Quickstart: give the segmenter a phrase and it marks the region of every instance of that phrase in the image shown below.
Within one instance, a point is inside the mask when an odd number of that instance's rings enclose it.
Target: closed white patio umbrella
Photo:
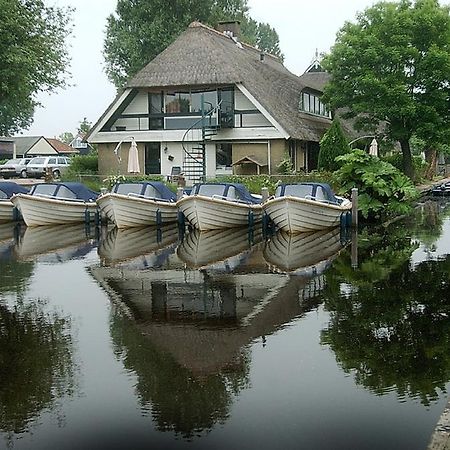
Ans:
[[[374,156],[378,156],[378,144],[375,138],[372,139],[369,149],[369,154]]]
[[[137,145],[134,138],[132,138],[131,145],[129,150],[128,161],[128,167],[127,169],[128,173],[140,173],[140,169],[138,153]]]

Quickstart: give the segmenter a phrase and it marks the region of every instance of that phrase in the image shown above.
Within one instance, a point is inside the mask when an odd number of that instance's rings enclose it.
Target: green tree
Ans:
[[[259,24],[248,16],[247,0],[178,0],[170,2],[163,0],[118,0],[116,14],[108,16],[104,50],[107,76],[117,88],[123,87],[127,80],[137,72],[175,40],[182,31],[193,21],[197,20],[214,27],[222,20],[237,20],[241,22],[242,40],[263,50],[282,57],[279,47],[279,40],[277,32],[267,24]]]
[[[9,135],[29,126],[32,122],[35,107],[39,104],[35,95],[41,92],[51,92],[60,87],[65,87],[65,73],[69,60],[65,43],[65,39],[70,29],[70,10],[56,7],[47,7],[42,0],[0,0],[0,135]]]
[[[335,160],[336,157],[348,153],[350,149],[348,143],[338,119],[334,119],[331,126],[323,136],[320,142],[320,149],[318,159],[318,165],[319,169],[324,170],[333,171],[338,170],[342,163]]]
[[[85,136],[90,130],[92,126],[92,122],[88,121],[86,117],[85,116],[81,122],[80,122],[77,130],[80,135]]]
[[[64,143],[69,145],[73,140],[74,139],[74,135],[70,132],[64,132],[59,135],[59,140]]]
[[[360,13],[355,24],[347,22],[338,33],[336,42],[329,55],[324,58],[323,65],[332,75],[331,82],[325,90],[325,98],[334,108],[345,107],[348,117],[355,117],[355,127],[372,131],[383,128],[389,138],[399,142],[402,150],[404,171],[410,178],[414,176],[409,138],[416,132],[422,137],[427,135],[429,142],[433,143],[441,138],[441,130],[449,129],[450,89],[449,77],[450,67],[450,28],[449,7],[439,5],[438,0],[402,0],[398,2],[380,2]]]

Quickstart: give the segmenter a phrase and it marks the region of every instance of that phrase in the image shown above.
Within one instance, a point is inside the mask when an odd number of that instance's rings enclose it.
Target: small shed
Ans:
[[[234,162],[232,165],[234,167],[239,167],[238,174],[249,175],[267,173],[268,164],[267,159],[262,156],[247,155]]]

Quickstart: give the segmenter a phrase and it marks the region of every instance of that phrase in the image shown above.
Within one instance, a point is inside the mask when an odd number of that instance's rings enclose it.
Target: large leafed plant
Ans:
[[[353,152],[336,158],[344,165],[335,173],[336,184],[340,185],[342,191],[347,192],[356,187],[359,191],[359,211],[365,219],[378,219],[384,216],[407,213],[411,208],[412,202],[419,194],[410,179],[392,165],[361,150],[354,150]]]

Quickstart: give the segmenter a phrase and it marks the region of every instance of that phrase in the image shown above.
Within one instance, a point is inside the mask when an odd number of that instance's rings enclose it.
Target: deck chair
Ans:
[[[167,176],[167,181],[173,183],[177,183],[180,175],[181,175],[181,167],[179,166],[174,166],[171,168],[171,172],[170,175]]]

